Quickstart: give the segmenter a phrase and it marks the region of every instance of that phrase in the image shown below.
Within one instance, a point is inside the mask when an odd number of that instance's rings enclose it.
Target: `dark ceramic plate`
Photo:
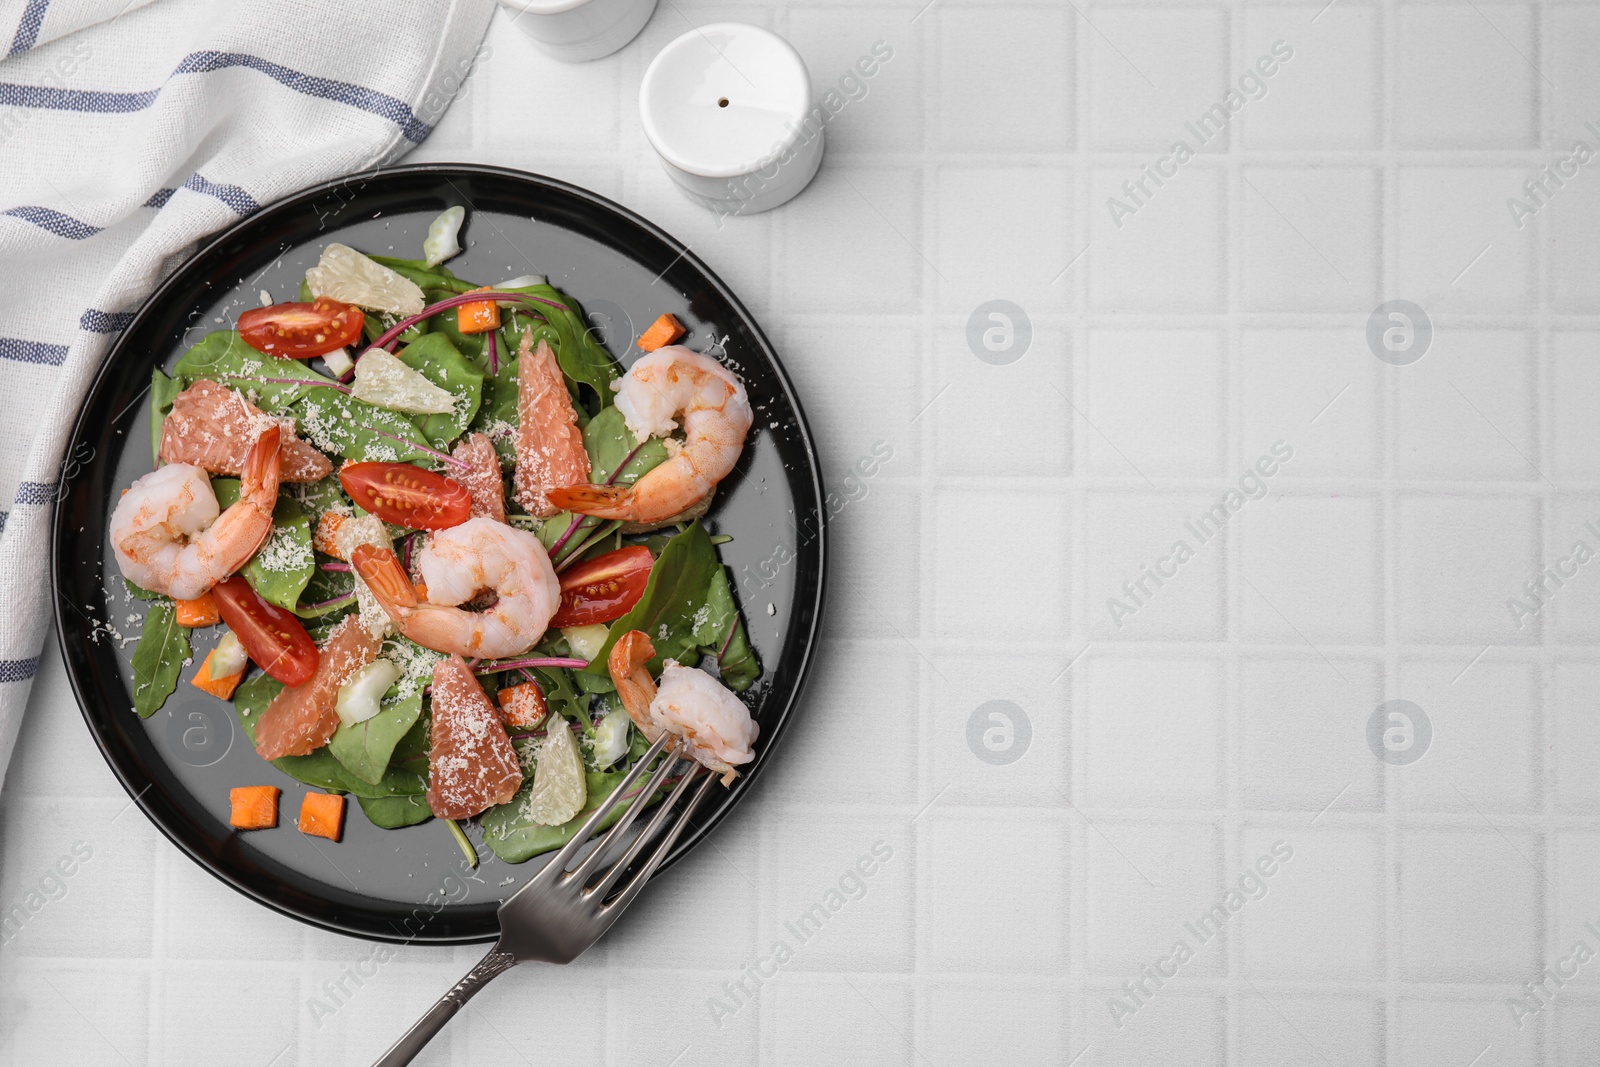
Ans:
[[[246,218],[197,254],[151,297],[112,349],[75,429],[55,520],[53,560],[58,640],[87,724],[110,767],[151,820],[197,863],[240,891],[288,915],[330,930],[378,939],[468,943],[497,937],[496,907],[539,869],[544,857],[510,866],[489,855],[470,877],[445,825],[437,820],[400,830],[377,829],[352,803],[343,841],[335,845],[303,835],[292,827],[305,788],[258,758],[227,706],[187,684],[198,664],[185,668],[176,693],[147,721],[132,712],[130,658],[138,623],[106,541],[108,512],[123,489],[152,468],[146,394],[153,366],[170,367],[190,344],[259,303],[263,289],[277,300],[294,299],[304,271],[334,239],[369,253],[416,256],[430,220],[452,204],[467,206],[466,252],[449,264],[460,276],[489,283],[537,272],[582,303],[596,329],[625,365],[641,354],[631,339],[660,313],[671,310],[692,330],[687,343],[703,349],[718,341],[747,384],[758,417],[736,471],[722,486],[708,520],[712,531],[735,538],[722,546],[765,674],[749,694],[761,730],[756,760],[730,789],[708,800],[666,866],[697,844],[758,779],[798,702],[813,650],[824,590],[823,509],[818,463],[797,398],[766,337],[734,294],[681,243],[617,204],[559,181],[509,170],[461,165],[403,167],[315,188]],[[228,789],[265,782],[283,787],[279,829],[238,834],[228,827]]]

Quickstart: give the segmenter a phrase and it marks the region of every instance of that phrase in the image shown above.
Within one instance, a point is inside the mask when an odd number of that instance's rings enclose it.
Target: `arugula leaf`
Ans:
[[[177,625],[175,604],[169,599],[163,598],[154,602],[147,612],[142,635],[132,657],[135,710],[141,718],[147,718],[160,708],[175,690],[182,666],[192,653],[188,629]]]
[[[456,397],[455,412],[420,417],[423,433],[432,445],[442,448],[461,435],[473,421],[479,410],[485,374],[481,369],[466,358],[445,332],[430,332],[397,352],[397,358],[432,383],[446,390]]]
[[[153,462],[159,463],[159,454],[165,418],[170,412],[177,396],[184,388],[177,380],[167,377],[158,366],[152,371],[151,394],[151,441]]]
[[[308,755],[282,757],[272,761],[273,765],[296,780],[331,792],[350,793],[359,797],[376,798],[399,796],[419,796],[425,793],[427,784],[425,763],[421,769],[391,765],[378,783],[366,782],[347,771],[326,746]],[[233,701],[235,712],[251,744],[255,744],[255,727],[261,716],[283,685],[266,674],[259,674],[240,686]]]
[[[369,820],[376,826],[386,829],[395,829],[418,824],[430,820],[433,816],[424,797],[413,795],[404,795],[378,798],[357,797],[357,801]]]
[[[364,781],[375,785],[383,780],[396,745],[415,723],[421,714],[422,695],[419,691],[406,698],[383,703],[377,715],[354,726],[340,725],[328,743],[328,750],[348,771]]]

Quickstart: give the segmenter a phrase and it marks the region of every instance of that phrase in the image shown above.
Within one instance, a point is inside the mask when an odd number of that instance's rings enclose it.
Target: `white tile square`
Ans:
[[[1517,190],[1511,192],[1529,209],[1538,208],[1533,217],[1522,211],[1513,212],[1523,233],[1542,223],[1549,248],[1549,298],[1554,311],[1591,314],[1600,311],[1600,294],[1591,282],[1600,272],[1600,249],[1581,238],[1584,233],[1593,233],[1600,224],[1600,184],[1589,180],[1597,169],[1593,156],[1587,164],[1578,165],[1571,141],[1559,145],[1551,154],[1550,168],[1555,180],[1548,183],[1546,197],[1537,200]],[[1573,135],[1594,151],[1600,142],[1587,128],[1574,128]],[[1560,170],[1570,174],[1565,184],[1557,188],[1554,182],[1561,180]]]
[[[1515,167],[1469,166],[1464,164],[1451,167],[1401,166],[1396,176],[1396,273],[1386,286],[1386,295],[1412,300],[1433,318],[1445,312],[1527,312],[1534,309],[1534,226],[1517,232],[1509,223],[1505,202],[1528,176]],[[1435,344],[1444,339],[1436,328]]]
[[[921,706],[918,676],[924,668],[916,651],[891,633],[869,640],[823,640],[819,652],[814,676],[807,690],[803,725],[785,736],[784,755],[767,772],[776,796],[821,798],[830,803],[844,803],[874,809],[915,802],[917,737],[930,717]],[[856,761],[840,759],[840,738],[848,738],[851,751],[873,754],[874,773],[864,775]],[[964,719],[948,727],[964,750]]]
[[[602,1067],[606,1062],[608,977],[618,984],[617,999],[623,1002],[629,992],[638,992],[642,983],[626,974],[581,975],[573,969],[561,974],[563,982],[551,983],[549,969],[525,965],[502,975],[474,998],[473,1009],[461,1017],[469,1025],[456,1033],[458,1054],[468,1062],[505,1062],[538,1062],[542,1058],[577,1067]],[[682,999],[654,994],[643,995],[632,1013],[635,1025],[648,1022],[674,1007],[681,1007],[696,1024],[709,1020],[708,999],[721,992],[715,975],[694,974],[673,983]],[[562,1018],[564,1025],[556,1028],[516,1025],[534,1003],[542,1014]],[[740,1032],[740,1017],[723,1020],[715,1035],[725,1042]],[[660,974],[653,974],[647,981],[661,982]],[[753,1023],[755,1009],[747,1009]]]
[[[1402,640],[1442,644],[1482,645],[1525,644],[1538,639],[1531,626],[1519,632],[1504,605],[1506,598],[1515,594],[1540,568],[1538,508],[1527,498],[1495,496],[1452,497],[1420,495],[1403,495],[1398,502],[1398,548],[1395,611]]]
[[[1546,698],[1550,702],[1551,754],[1554,765],[1555,795],[1558,806],[1565,810],[1600,814],[1600,663],[1561,658],[1552,667]]]
[[[1240,833],[1240,870],[1229,881],[1246,898],[1229,927],[1242,924],[1242,971],[1249,979],[1380,979],[1384,967],[1383,844],[1381,836],[1362,829],[1306,828],[1291,823],[1291,828],[1252,826]],[[1248,873],[1256,876],[1248,882],[1239,882]]]
[[[1072,238],[1073,177],[1068,171],[1034,165],[1010,167],[945,166],[936,172],[934,199],[937,222],[928,253],[938,268],[938,306],[965,312],[995,298],[1010,300],[1032,315],[1065,308],[1071,301],[1072,286],[1057,278],[1079,252]]]
[[[1379,10],[1375,7],[1340,4],[1315,14],[1314,32],[1307,32],[1309,8],[1299,5],[1246,8],[1243,13],[1244,39],[1254,43],[1256,70],[1273,70],[1273,75],[1264,79],[1267,94],[1244,109],[1237,119],[1246,148],[1298,149],[1362,148],[1375,146],[1379,138],[1383,76]],[[1271,45],[1281,41],[1293,52],[1290,60],[1279,63],[1271,53]],[[1269,62],[1256,67],[1263,57]]]
[[[1600,394],[1600,332],[1553,330],[1549,336],[1551,370],[1550,401],[1552,479],[1600,479],[1600,418],[1595,417],[1592,398]]]
[[[902,12],[892,8],[853,4],[835,5],[810,4],[788,8],[781,33],[803,54],[811,76],[814,97],[821,98],[831,89],[847,102],[826,127],[827,153],[867,151],[920,151],[925,141],[923,80],[925,51],[915,37],[906,34]]]
[[[1212,330],[1132,330],[1096,328],[1089,331],[1085,387],[1073,416],[1081,472],[1102,476],[1143,477],[1220,474],[1225,441],[1227,377],[1222,335]]]
[[[1128,195],[1122,184],[1140,176],[1129,168],[1099,167],[1090,172],[1090,249],[1079,269],[1087,270],[1090,304],[1095,311],[1164,313],[1218,311],[1224,302],[1226,254],[1225,219],[1225,172],[1197,159],[1184,164],[1173,177],[1148,197]]]
[[[1016,152],[1065,151],[1073,146],[1075,46],[1075,15],[1070,10],[1054,7],[944,3],[927,14],[936,24],[937,59],[932,68],[934,73],[932,143],[937,148],[965,152]]]
[[[1283,491],[1255,502],[1244,495],[1242,509],[1233,523],[1238,539],[1242,588],[1238,589],[1241,633],[1249,640],[1297,645],[1381,643],[1384,600],[1381,524],[1377,499],[1348,495],[1304,495]],[[1240,483],[1252,492],[1269,493],[1270,482],[1258,477]]]
[[[1210,104],[1221,102],[1229,88],[1225,69],[1228,21],[1222,10],[1160,7],[1101,7],[1095,11],[1089,39],[1090,129],[1092,143],[1097,150],[1164,151],[1180,139],[1199,150],[1198,137],[1183,126],[1207,115]],[[1210,151],[1225,151],[1234,114],[1224,107],[1225,123],[1219,116],[1205,132],[1211,141]]]
[[[995,489],[967,490],[951,488],[936,492],[932,538],[934,542],[933,610],[924,633],[938,638],[965,637],[975,632],[1008,633],[1019,617],[1027,617],[1034,638],[1048,639],[1062,635],[1067,623],[1067,575],[1064,567],[1017,568],[1016,561],[1037,554],[1045,531],[1061,531],[1068,527],[1065,495],[1044,491],[1022,494]],[[990,525],[982,551],[974,552],[967,523],[975,516],[1006,515],[1007,521]]]
[[[1292,653],[1292,658],[1243,657],[1239,666],[1240,728],[1236,736],[1241,802],[1251,809],[1291,809],[1305,811],[1371,811],[1382,807],[1380,764],[1359,740],[1365,736],[1366,722],[1382,697],[1377,664],[1342,658],[1336,664],[1349,683],[1340,683],[1321,659],[1307,650]]]
[[[1221,896],[1221,837],[1215,827],[1195,823],[1159,824],[1098,819],[1084,831],[1086,869],[1081,880],[1085,883],[1087,944],[1085,962],[1092,975],[1118,981],[1139,974],[1142,967],[1171,954],[1177,941],[1188,941],[1195,957],[1181,968],[1184,975],[1217,976],[1226,972],[1226,933],[1201,947],[1183,925]]]
[[[1564,1064],[1581,1064],[1593,1055],[1595,1048],[1600,1047],[1600,1000],[1591,993],[1580,993],[1563,999],[1554,1006],[1554,1054],[1549,1062]]]
[[[1221,663],[1212,660],[1103,655],[1092,651],[1075,669],[1082,688],[1081,708],[1082,744],[1076,767],[1081,768],[1084,800],[1093,807],[1117,806],[1173,808],[1214,806],[1221,801],[1221,722],[1223,683]]]
[[[1471,982],[1521,982],[1537,972],[1540,945],[1543,856],[1539,835],[1516,829],[1497,829],[1487,824],[1480,830],[1413,829],[1401,833],[1402,865],[1399,881],[1400,971],[1406,981]]]
[[[1355,329],[1246,329],[1241,332],[1238,374],[1242,448],[1236,464],[1242,470],[1266,458],[1280,485],[1307,477],[1369,478],[1379,473],[1385,449],[1380,363],[1371,356],[1361,332]],[[1271,447],[1280,441],[1294,452],[1289,462],[1273,463]]]
[[[1070,345],[1066,329],[1041,324],[1033,326],[1027,349],[1009,364],[992,364],[975,357],[965,326],[939,330],[935,337],[935,360],[927,372],[930,386],[919,423],[930,423],[934,458],[939,474],[971,475],[987,479],[999,475],[1057,476],[1070,468],[1073,424]],[[1006,322],[979,318],[984,330],[1006,328]],[[1020,336],[1013,323],[1010,344],[1020,345]]]
[[[1583,124],[1600,112],[1600,81],[1596,77],[1600,70],[1594,51],[1585,46],[1600,33],[1600,12],[1592,4],[1580,3],[1556,3],[1540,16],[1545,29],[1540,58],[1542,69],[1551,82],[1564,88],[1546,98],[1551,117],[1549,146],[1567,146],[1573,137],[1584,137]]]
[[[920,715],[922,741],[932,766],[921,792],[921,802],[950,806],[979,805],[997,808],[1059,808],[1070,794],[1069,763],[1061,755],[1071,751],[1069,687],[1063,679],[1051,680],[1060,668],[1046,669],[1037,653],[1002,646],[988,652],[964,644],[937,657],[938,669],[950,682],[931,677],[931,714]],[[910,754],[917,731],[913,722],[898,740],[889,739],[875,752]],[[865,705],[855,699],[852,714],[860,716]],[[859,774],[859,767],[851,764],[849,773]]]
[[[1600,829],[1556,831],[1548,839],[1554,852],[1554,881],[1547,943],[1555,947],[1556,960],[1569,955],[1575,939],[1584,939],[1593,950],[1592,933],[1584,924],[1591,923],[1600,926],[1593,901],[1593,872],[1600,868]],[[1587,985],[1595,993],[1595,977],[1584,964],[1582,976],[1574,980],[1568,968],[1551,968],[1561,977],[1566,977],[1577,992]]]
[[[161,1027],[151,1060],[157,1063],[215,1063],[238,1062],[241,1050],[258,1050],[265,1059],[281,1053],[296,1042],[289,1020],[311,1020],[308,1002],[302,1002],[300,984],[261,969],[248,969],[242,974],[234,963],[198,963],[163,967],[158,973],[163,1003],[181,1007],[184,1019],[205,1020],[203,1025],[168,1025]],[[351,998],[353,1012],[362,1010],[361,997],[372,993],[356,986]],[[251,1004],[251,1011],[238,1010],[240,1003]]]
[[[1381,266],[1379,173],[1369,168],[1320,166],[1295,168],[1246,167],[1241,170],[1243,293],[1245,306],[1252,310],[1279,311],[1368,310],[1377,303]]]
[[[1060,971],[1067,966],[1070,892],[1069,857],[1069,821],[1077,817],[1064,807],[1057,813],[1017,813],[1006,819],[943,812],[936,804],[920,819],[918,833],[917,947],[919,967],[937,972],[1035,974]],[[1019,927],[1019,907],[1027,909],[1025,934]]]
[[[601,996],[605,1005],[603,1017],[590,1025],[604,1037],[601,1064],[668,1064],[673,1059],[719,1067],[737,1067],[758,1061],[762,1017],[786,986],[794,987],[803,977],[780,970],[768,983],[759,985],[753,997],[735,1003],[726,986],[744,976],[742,968],[736,972],[688,972],[624,970],[604,986]],[[534,1040],[517,1060],[508,1060],[503,1042],[493,1058],[459,1056],[455,1064],[490,1062],[566,1062]],[[531,989],[513,1010],[512,1019],[526,1019],[540,997]],[[713,1009],[713,1001],[720,1002],[721,1010]],[[579,1012],[576,1020],[584,1019],[587,1013]]]
[[[1383,1067],[1385,1011],[1381,1001],[1338,995],[1300,996],[1274,993],[1268,1000],[1257,990],[1243,989],[1235,1000],[1234,1010],[1239,1043],[1236,1067],[1298,1067],[1309,1062],[1320,1062],[1323,1058],[1342,1067]]]
[[[921,223],[922,205],[921,182],[918,170],[902,167],[871,167],[841,159],[823,167],[803,195],[788,203],[776,218],[777,293],[783,293],[783,306],[799,312],[825,307],[837,311],[879,313],[908,313],[918,310],[925,265]]]
[[[1439,1063],[1465,1062],[1489,1049],[1496,1063],[1512,1067],[1532,1067],[1543,1062],[1538,1054],[1539,1026],[1529,1024],[1518,1030],[1504,999],[1484,997],[1440,998],[1407,995],[1398,1001],[1395,1022],[1397,1045],[1396,1067],[1434,1067]]]
[[[890,822],[874,814],[856,815],[857,809],[832,809],[820,814],[816,809],[780,812],[766,821],[760,874],[751,873],[765,889],[757,942],[766,956],[777,941],[788,945],[794,957],[783,965],[784,972],[899,972],[911,969],[915,925],[905,919],[913,913],[916,876],[926,867],[912,846],[913,830],[903,821]],[[934,817],[937,806],[921,818],[920,826]]]
[[[1533,383],[1535,362],[1532,336],[1519,330],[1455,330],[1435,335],[1429,351],[1419,362],[1394,371],[1397,400],[1396,470],[1405,477],[1540,481],[1543,464],[1537,437],[1537,401]]]
[[[1196,992],[1162,989],[1138,1006],[1118,989],[1110,988],[1085,994],[1087,1022],[1083,1044],[1093,1050],[1080,1062],[1098,1067],[1150,1067],[1172,1063],[1176,1057],[1187,1067],[1221,1067],[1226,1061],[1225,1000]],[[1127,1014],[1112,1013],[1111,1004],[1118,1003]]]
[[[75,1067],[134,1067],[172,1062],[152,1053],[150,1046],[151,980],[145,973],[116,971],[90,961],[63,966],[53,961],[14,957],[8,950],[0,977],[0,1043],[0,1051],[11,1064],[71,1064]],[[81,1025],[80,1016],[90,1025]]]
[[[1541,621],[1555,641],[1562,644],[1591,643],[1600,638],[1600,566],[1595,565],[1600,558],[1600,495],[1588,493],[1558,497],[1549,503],[1545,563],[1549,574],[1543,576],[1542,589],[1536,584],[1516,591],[1507,610],[1527,629]]]
[[[1195,516],[1203,514],[1222,497],[1190,491],[1161,494],[1094,492],[1083,495],[1086,527],[1084,623],[1097,640],[1118,641],[1178,640],[1220,641],[1226,632],[1224,595],[1225,551],[1232,533],[1209,526],[1196,533]]]
[[[1522,148],[1537,145],[1538,31],[1533,11],[1524,6],[1507,4],[1456,5],[1407,3],[1394,7],[1395,53],[1404,60],[1396,65],[1393,107],[1396,142],[1407,148]]]
[[[842,636],[918,640],[923,612],[919,532],[913,531],[922,510],[921,495],[913,488],[885,479],[867,484],[867,494],[840,510],[827,526],[827,550],[833,557],[832,564],[851,577],[829,588],[827,610],[830,630]],[[737,568],[741,601],[755,611],[771,599],[772,582],[763,585],[762,570],[753,569],[746,573]],[[903,551],[886,556],[880,548],[891,540],[903,545]],[[906,454],[897,450],[890,466]]]
[[[1068,1049],[1069,1025],[1064,996],[1038,984],[1018,982],[1014,977],[991,979],[940,977],[930,980],[919,998],[916,1046],[937,1061],[953,1064],[1005,1063],[1010,1064],[1067,1062],[1077,1049]]]
[[[294,919],[269,911],[196,865],[173,856],[155,874],[161,888],[154,898],[155,907],[164,913],[163,955],[170,960],[202,960],[234,962],[240,959],[286,961],[300,961],[306,950],[308,927]],[[360,942],[340,938],[335,941],[340,962],[366,960],[371,952]],[[287,822],[287,812],[280,812],[280,818]]]
[[[912,1030],[914,1007],[910,989],[901,982],[853,979],[846,983],[835,977],[787,976],[763,992],[762,1063],[793,1067],[853,1063],[905,1067],[922,1062],[905,1038]]]
[[[828,445],[820,450],[826,487],[844,498],[860,496],[852,477],[870,491],[870,481],[880,473],[897,478],[912,478],[920,467],[920,426],[913,422],[926,402],[922,397],[926,359],[926,338],[916,328],[875,328],[872,332],[872,359],[853,361],[850,374],[840,375],[830,355],[840,343],[838,324],[825,325],[808,316],[801,321],[787,320],[774,337],[798,395],[804,398],[805,413],[815,439]],[[863,463],[873,474],[862,474]],[[757,418],[757,425],[773,420]]]
[[[614,152],[620,145],[625,94],[619,91],[617,72],[613,65],[596,63],[553,63],[512,20],[528,17],[509,9],[497,11],[486,50],[464,88],[471,94],[482,94],[492,99],[527,99],[530,69],[558,67],[561,77],[542,77],[537,80],[541,110],[539,122],[485,122],[485,138],[530,160],[549,155],[554,145],[563,152],[582,153]],[[454,100],[445,116],[480,114],[484,109],[461,106],[471,98]],[[636,111],[636,101],[628,100],[629,110]],[[425,147],[434,147],[431,136]]]
[[[1393,773],[1393,787],[1402,809],[1414,811],[1450,811],[1471,814],[1538,810],[1541,739],[1537,668],[1530,664],[1500,661],[1492,652],[1467,668],[1467,661],[1401,659],[1396,696],[1416,702],[1428,715],[1432,733],[1425,757]]]

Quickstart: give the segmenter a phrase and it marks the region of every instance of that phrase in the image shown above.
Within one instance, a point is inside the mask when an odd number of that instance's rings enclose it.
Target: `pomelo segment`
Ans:
[[[325,745],[340,724],[336,706],[338,690],[355,671],[374,660],[381,646],[381,637],[372,634],[362,625],[359,615],[347,615],[335,628],[321,652],[317,670],[311,679],[298,686],[282,690],[266,709],[256,727],[256,749],[263,758],[270,760],[290,755],[306,755]]]
[[[160,457],[166,463],[189,463],[214,474],[239,476],[253,442],[265,427],[282,421],[264,413],[235,391],[203,378],[178,395],[162,427]],[[306,483],[319,481],[333,471],[331,462],[312,446],[288,431],[283,434],[281,448],[281,481]]]
[[[461,656],[455,654],[435,664],[433,680],[430,767],[427,801],[433,814],[439,818],[462,819],[477,815],[492,806],[510,801],[523,782],[519,763],[499,714]]]

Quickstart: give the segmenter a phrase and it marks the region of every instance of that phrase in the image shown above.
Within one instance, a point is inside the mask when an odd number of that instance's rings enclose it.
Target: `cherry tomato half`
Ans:
[[[269,675],[291,688],[306,682],[315,674],[321,658],[317,647],[296,616],[261,599],[243,577],[235,575],[214,587],[211,592],[223,620],[240,641],[249,657]]]
[[[363,462],[344,465],[338,474],[341,484],[357,505],[387,522],[412,529],[439,530],[460,525],[470,517],[471,495],[467,488],[454,480],[404,463]]]
[[[612,621],[626,614],[642,598],[654,562],[649,550],[642,546],[632,546],[607,553],[573,567],[560,576],[561,603],[549,625],[553,627],[579,626]]]
[[[238,330],[247,344],[262,352],[288,358],[309,359],[355,343],[362,335],[365,318],[361,308],[319,296],[313,303],[282,303],[243,312],[238,319]]]

